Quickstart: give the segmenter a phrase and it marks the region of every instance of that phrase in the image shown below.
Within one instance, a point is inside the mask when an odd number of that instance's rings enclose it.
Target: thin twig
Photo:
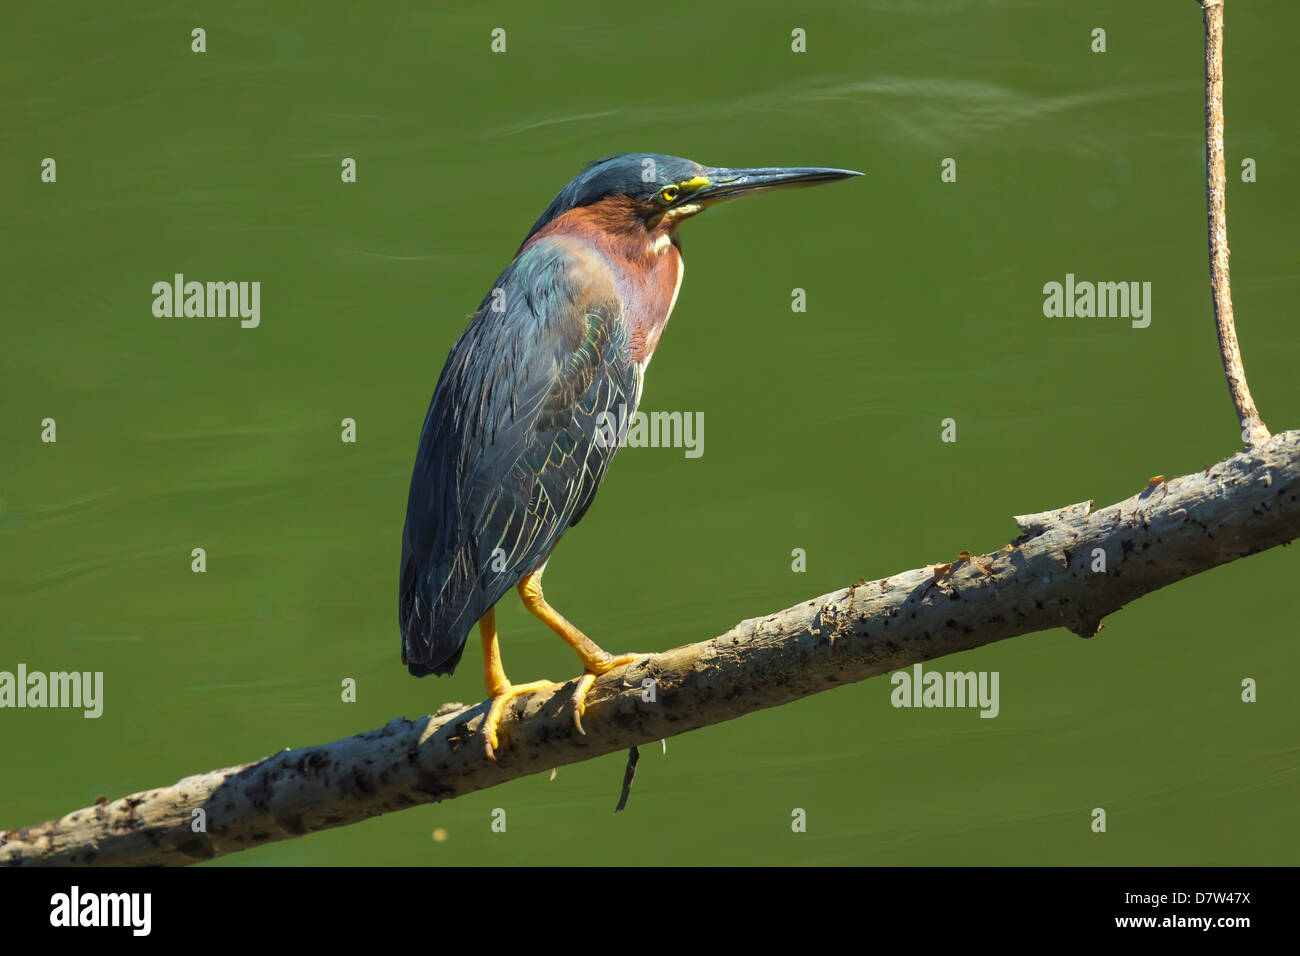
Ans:
[[[627,763],[624,776],[620,798],[614,812],[620,812],[625,808],[634,778],[639,757],[639,749],[634,744],[629,750]]]
[[[1202,0],[1205,29],[1205,96],[1209,265],[1214,309],[1223,367],[1244,440],[1249,445],[1267,439],[1270,434],[1261,419],[1248,386],[1236,332],[1230,285],[1229,252],[1227,241],[1223,90],[1223,0]]]

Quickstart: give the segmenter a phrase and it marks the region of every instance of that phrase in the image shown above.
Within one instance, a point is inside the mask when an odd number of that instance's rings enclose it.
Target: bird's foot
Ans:
[[[491,705],[479,731],[484,740],[486,754],[489,759],[495,760],[495,751],[499,744],[497,729],[505,707],[515,697],[547,688],[553,685],[546,679],[522,684],[506,684],[496,687],[490,699]]]
[[[628,664],[647,655],[636,653],[629,653],[615,656],[602,652],[602,656],[583,659],[586,671],[579,681],[570,701],[573,711],[574,724],[579,733],[586,735],[580,718],[585,712],[585,697],[597,678],[618,666]]]

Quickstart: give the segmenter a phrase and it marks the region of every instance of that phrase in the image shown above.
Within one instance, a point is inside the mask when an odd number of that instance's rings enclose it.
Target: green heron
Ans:
[[[481,636],[490,706],[480,729],[489,758],[498,746],[497,728],[506,704],[514,697],[550,686],[550,681],[510,684],[502,667],[493,607],[514,586],[528,610],[575,649],[585,670],[570,701],[579,731],[586,694],[597,676],[637,659],[637,654],[609,655],[545,602],[541,584],[543,570],[560,537],[583,518],[624,436],[611,441],[607,422],[620,405],[635,411],[648,365],[675,303],[684,273],[677,227],[712,204],[761,191],[835,181],[862,174],[844,169],[797,167],[720,169],[661,154],[621,154],[591,163],[557,195],[532,228],[450,352],[435,389],[417,447],[403,535],[399,598],[402,659],[413,676],[452,673],[476,622]]]

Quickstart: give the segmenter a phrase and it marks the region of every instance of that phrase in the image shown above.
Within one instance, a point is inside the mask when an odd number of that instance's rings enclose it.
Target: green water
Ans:
[[[1185,474],[1231,454],[1240,446],[1217,357],[1207,283],[1203,209],[1201,24],[1194,4],[865,1],[798,6],[762,0],[742,8],[668,2],[567,12],[549,5],[224,4],[196,13],[169,3],[24,5],[9,12],[0,43],[5,300],[0,351],[0,669],[104,671],[105,713],[0,710],[0,827],[24,824],[287,747],[320,743],[484,694],[474,652],[452,678],[413,680],[399,662],[395,608],[400,534],[416,437],[446,351],[539,212],[586,160],[624,150],[666,152],[717,165],[811,164],[862,168],[865,179],[727,204],[682,227],[688,275],[648,379],[643,408],[704,412],[705,454],[634,448],[619,456],[593,509],[550,564],[547,597],[608,649],[654,651],[711,637],[738,621],[856,581],[1000,546],[1016,533],[1011,515],[1132,495],[1152,474]],[[670,740],[645,751],[628,812],[612,814],[624,763],[617,754],[454,800],[229,857],[226,864],[707,863],[1297,864],[1296,552],[1284,548],[1224,567],[1138,601],[1087,643],[1058,630],[978,649],[942,666],[1000,672],[1001,713],[893,709],[881,678]],[[1292,48],[1300,13],[1292,4],[1232,2],[1228,5],[1227,94],[1233,289],[1249,377],[1268,425],[1297,426],[1297,187]],[[1153,283],[1151,324],[1043,317],[1041,286],[1066,276]],[[242,330],[237,319],[154,317],[151,286],[180,272],[190,279],[261,282],[260,327]],[[515,680],[576,675],[573,656],[511,597],[497,611],[507,668]],[[1238,701],[1243,677],[1259,680],[1259,703]],[[1108,833],[1089,832],[1092,808],[1108,810]],[[1107,53],[1089,52],[1093,27],[1107,29]],[[1257,160],[1258,182],[1239,182],[1242,158]],[[207,29],[207,53],[189,51],[194,26]],[[807,30],[807,54],[790,52],[792,28]],[[356,158],[358,182],[340,182],[342,158]],[[42,158],[57,160],[57,183],[40,182]],[[957,159],[957,183],[939,181],[944,157]],[[791,289],[807,290],[807,313],[791,313]],[[340,680],[357,680],[357,702],[340,702]],[[490,53],[492,28],[506,29],[507,52]],[[792,808],[807,810],[807,833],[791,832]],[[194,547],[207,549],[207,573],[191,573]],[[341,419],[356,419],[357,442],[340,441]],[[807,571],[791,572],[791,549],[807,549]],[[57,443],[40,441],[42,419],[56,419]],[[507,833],[489,829],[495,807],[507,809]],[[957,443],[939,441],[946,417],[957,420]]]

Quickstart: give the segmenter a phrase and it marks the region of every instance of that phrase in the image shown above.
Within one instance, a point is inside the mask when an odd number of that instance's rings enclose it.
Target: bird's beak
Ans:
[[[704,173],[707,183],[683,198],[684,202],[707,206],[743,195],[777,189],[804,187],[864,175],[859,172],[845,169],[810,167],[766,167],[762,168],[707,168]]]

